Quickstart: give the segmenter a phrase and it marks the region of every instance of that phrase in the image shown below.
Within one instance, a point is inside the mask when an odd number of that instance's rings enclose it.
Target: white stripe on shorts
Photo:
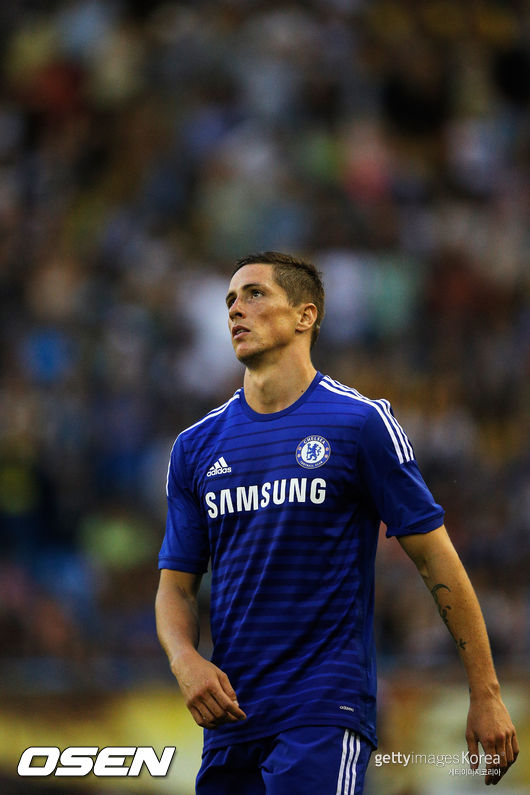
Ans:
[[[343,739],[342,755],[338,778],[336,795],[354,795],[356,782],[356,767],[361,747],[360,740],[357,734],[346,728]]]

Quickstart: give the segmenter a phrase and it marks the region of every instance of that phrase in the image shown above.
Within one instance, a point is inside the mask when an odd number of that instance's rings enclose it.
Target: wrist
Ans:
[[[486,698],[500,698],[500,686],[498,681],[495,679],[488,682],[481,681],[476,683],[470,684],[469,688],[470,700],[482,700]]]
[[[169,660],[170,668],[172,672],[177,678],[182,669],[189,666],[198,656],[200,656],[198,652],[193,645],[185,646],[180,648],[172,654]]]

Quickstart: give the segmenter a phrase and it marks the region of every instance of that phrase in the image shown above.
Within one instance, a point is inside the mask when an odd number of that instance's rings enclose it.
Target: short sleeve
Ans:
[[[189,484],[189,478],[183,463],[183,453],[181,437],[178,437],[171,452],[167,479],[167,501],[168,505],[165,535],[159,555],[159,569],[165,568],[199,574],[207,571],[209,558],[209,547],[207,527],[203,517],[197,500]]]
[[[429,532],[443,525],[444,512],[441,506],[436,503],[420,472],[415,459],[413,449],[405,433],[395,418],[388,401],[376,401],[372,405],[360,433],[358,454],[359,467],[362,481],[380,518],[387,526],[386,537]]]

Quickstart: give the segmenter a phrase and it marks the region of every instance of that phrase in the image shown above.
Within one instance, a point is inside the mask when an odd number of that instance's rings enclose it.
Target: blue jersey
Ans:
[[[168,507],[167,527],[159,559],[159,567],[203,574],[212,562],[211,624],[214,647],[212,661],[228,675],[248,719],[205,731],[205,748],[216,748],[273,734],[298,725],[328,725],[352,728],[376,745],[375,713],[376,673],[373,634],[374,564],[380,519],[387,524],[387,536],[430,532],[443,524],[443,512],[427,488],[418,469],[410,443],[386,400],[372,400],[318,372],[307,391],[293,404],[280,412],[259,414],[247,404],[243,389],[178,436],[171,454],[167,483]]]

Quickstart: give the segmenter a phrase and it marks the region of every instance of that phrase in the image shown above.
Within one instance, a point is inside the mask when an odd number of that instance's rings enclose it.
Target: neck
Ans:
[[[250,407],[258,413],[270,413],[280,411],[291,405],[307,390],[315,375],[316,371],[309,357],[304,357],[299,361],[295,358],[291,358],[287,366],[273,365],[253,368],[248,365],[245,372],[244,381],[245,398]]]

